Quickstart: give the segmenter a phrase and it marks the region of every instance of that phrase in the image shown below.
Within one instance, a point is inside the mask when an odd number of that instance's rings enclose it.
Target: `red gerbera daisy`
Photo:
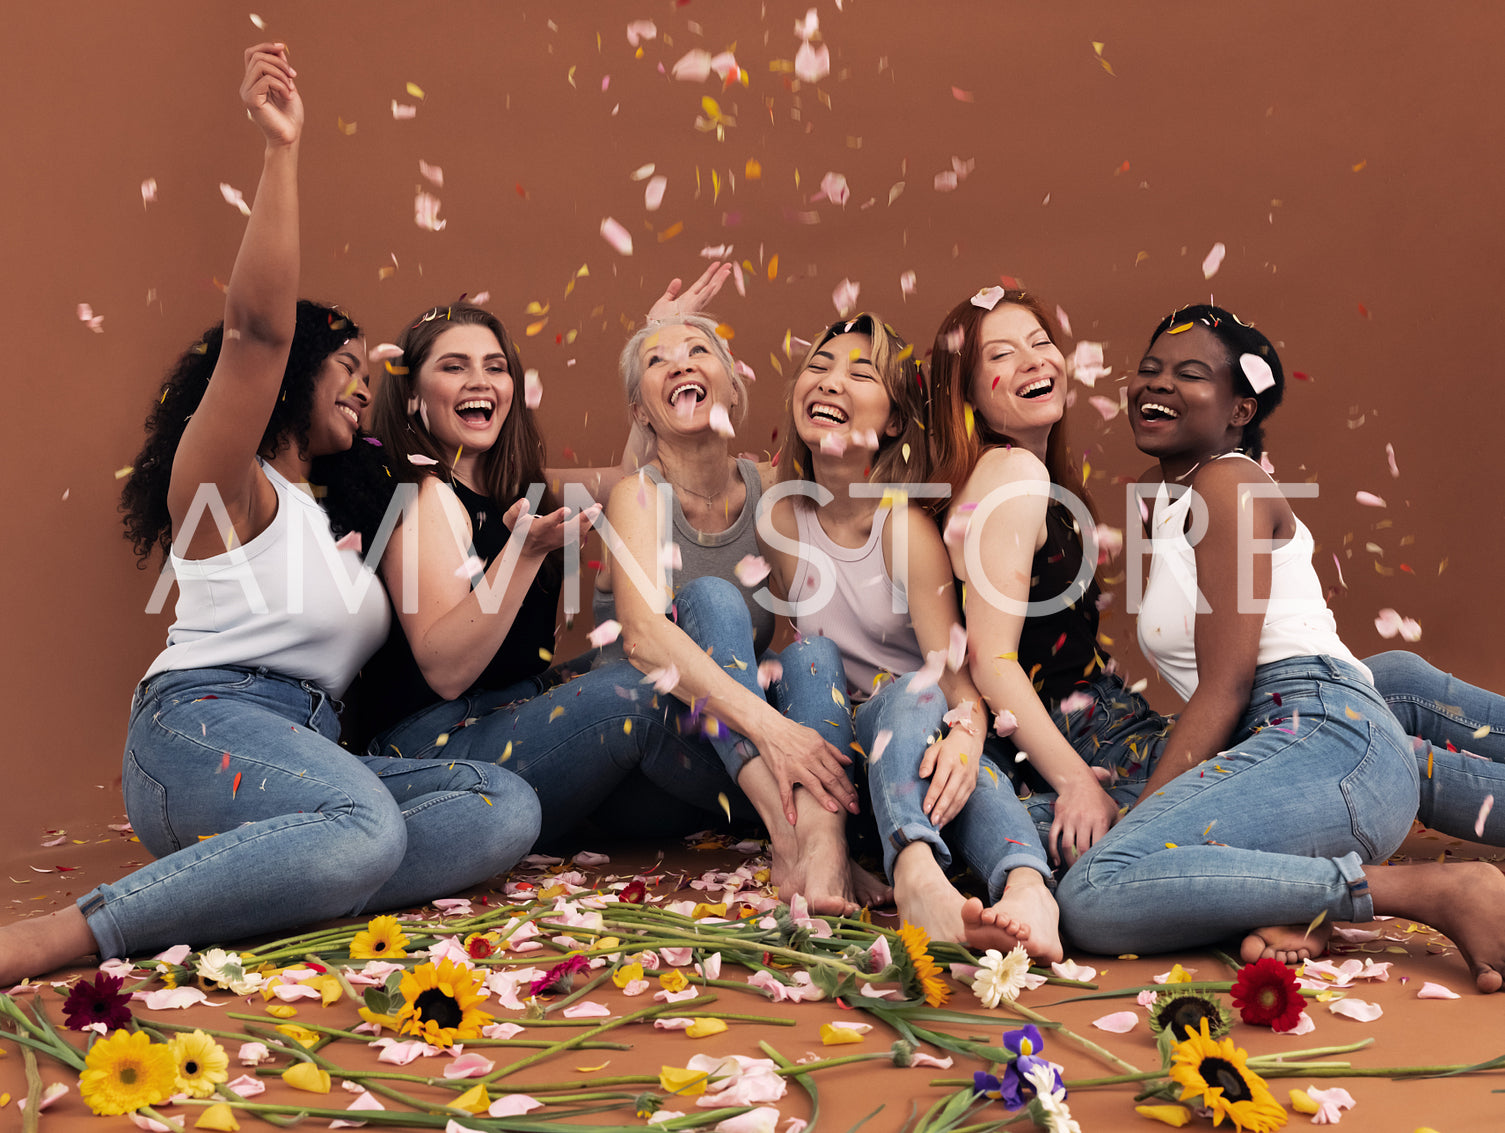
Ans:
[[[123,979],[101,971],[97,973],[93,981],[81,976],[70,989],[63,1006],[66,1025],[72,1029],[81,1030],[92,1024],[103,1023],[109,1031],[126,1028],[134,1017],[129,1009],[130,995],[122,993]]]
[[[530,996],[535,996],[551,991],[568,990],[573,981],[573,974],[588,969],[589,963],[583,955],[573,954],[563,961],[548,969],[544,975],[531,983],[529,989]]]
[[[1262,958],[1241,968],[1231,989],[1231,995],[1244,1023],[1269,1026],[1276,1031],[1288,1031],[1296,1025],[1304,1008],[1304,1001],[1294,975],[1285,965],[1272,958]]]

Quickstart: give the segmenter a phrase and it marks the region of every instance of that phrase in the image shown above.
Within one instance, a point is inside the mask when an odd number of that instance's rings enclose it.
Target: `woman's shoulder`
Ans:
[[[1049,481],[1049,472],[1044,462],[1028,450],[1017,446],[1002,446],[989,449],[983,453],[967,483],[969,487],[975,483],[991,484],[1025,480]]]

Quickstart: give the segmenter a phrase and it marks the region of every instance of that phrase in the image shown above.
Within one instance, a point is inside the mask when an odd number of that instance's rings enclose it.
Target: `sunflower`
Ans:
[[[1157,1035],[1169,1031],[1174,1042],[1181,1042],[1198,1033],[1200,1022],[1205,1019],[1208,1023],[1210,1037],[1219,1038],[1229,1033],[1231,1026],[1231,1018],[1226,1008],[1214,997],[1194,992],[1180,992],[1168,990],[1159,994],[1150,1007],[1149,1024],[1152,1032]]]
[[[1287,1031],[1295,1027],[1304,1008],[1304,1001],[1295,977],[1285,965],[1272,958],[1261,958],[1240,969],[1231,989],[1233,1001],[1245,1023],[1268,1026],[1277,1031]]]
[[[1212,1113],[1214,1126],[1220,1124],[1224,1116],[1230,1117],[1236,1130],[1264,1133],[1281,1128],[1286,1124],[1287,1113],[1271,1095],[1263,1079],[1248,1069],[1246,1052],[1236,1047],[1231,1039],[1214,1040],[1209,1036],[1207,1021],[1202,1019],[1198,1032],[1174,1047],[1170,1078],[1182,1087],[1181,1101],[1195,1100]]]
[[[228,1055],[213,1038],[200,1030],[175,1034],[168,1045],[177,1062],[176,1089],[197,1098],[207,1098],[214,1094],[216,1086],[228,1080]]]
[[[349,952],[351,959],[358,960],[406,958],[406,949],[409,939],[401,930],[394,916],[378,916],[370,921],[365,929],[357,934],[352,941]]]
[[[899,935],[912,965],[926,1003],[932,1007],[939,1007],[949,999],[950,988],[942,976],[940,969],[928,952],[929,937],[925,929],[903,922],[899,930]]]
[[[432,1045],[450,1048],[457,1040],[472,1040],[479,1037],[480,1028],[493,1022],[493,1017],[477,1008],[484,998],[484,975],[474,970],[445,959],[437,967],[431,963],[421,965],[402,977],[400,988],[405,1004],[397,1014],[402,1032],[416,1035]]]
[[[86,1057],[86,1067],[80,1076],[80,1094],[92,1111],[99,1115],[120,1115],[165,1101],[176,1090],[177,1062],[168,1046],[153,1043],[146,1033],[117,1030],[107,1038],[94,1043]]]
[[[63,1007],[66,1024],[70,1029],[81,1030],[90,1025],[102,1023],[110,1030],[125,1028],[133,1017],[129,1007],[131,999],[129,994],[122,993],[123,979],[100,971],[92,981],[82,976],[71,986]]]

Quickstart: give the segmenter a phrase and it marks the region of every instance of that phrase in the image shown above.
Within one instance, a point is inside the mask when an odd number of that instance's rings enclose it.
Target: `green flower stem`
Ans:
[[[784,1026],[797,1026],[797,1020],[792,1019],[768,1017],[754,1014],[747,1014],[707,1012],[697,1012],[695,1017],[750,1022],[769,1025]]]
[[[1351,1053],[1372,1046],[1375,1041],[1372,1037],[1360,1041],[1348,1044],[1321,1047],[1304,1050],[1284,1052],[1271,1055],[1262,1055],[1252,1056],[1247,1060],[1251,1063],[1286,1062],[1301,1059],[1326,1057],[1331,1055]]]
[[[1149,984],[1070,997],[1054,1001],[1043,1006],[1051,1007],[1066,1003],[1134,996],[1143,991],[1186,993],[1229,993],[1234,981],[1194,981],[1178,983]],[[1300,994],[1307,999],[1314,999],[1321,993],[1317,990],[1301,989]]]
[[[40,1112],[39,1105],[43,1091],[43,1086],[36,1057],[30,1046],[23,1046],[22,1050],[27,1084],[26,1103],[22,1118],[22,1133],[38,1133]]]
[[[330,963],[314,953],[309,953],[303,958],[309,962],[315,964],[334,976],[347,999],[356,1004],[363,1003],[363,996],[357,993],[344,974],[340,965]]]
[[[624,1075],[609,1077],[597,1077],[590,1079],[589,1085],[593,1087],[604,1087],[650,1085],[657,1085],[661,1079],[656,1075]],[[531,1095],[580,1089],[582,1083],[578,1080],[550,1083],[527,1083],[524,1088]],[[473,1084],[475,1080],[466,1079],[467,1084]]]
[[[814,1064],[806,1064],[802,1067],[798,1067],[782,1055],[766,1041],[760,1041],[759,1048],[776,1063],[780,1073],[788,1072],[805,1091],[810,1099],[811,1113],[807,1127],[808,1133],[814,1133],[819,1120],[820,1110],[820,1099],[817,1085],[807,1074]]]
[[[146,1117],[161,1123],[174,1133],[185,1133],[186,1127],[183,1120],[163,1114],[153,1107],[145,1106],[140,1108],[137,1112]]]
[[[695,1000],[679,1004],[656,1004],[592,1028],[570,1039],[565,1040],[509,1065],[495,1070],[478,1080],[482,1083],[488,1084],[555,1055],[577,1047],[581,1042],[628,1023],[655,1016],[672,1009],[689,1010],[693,1005],[714,1002],[716,996],[701,996]]]

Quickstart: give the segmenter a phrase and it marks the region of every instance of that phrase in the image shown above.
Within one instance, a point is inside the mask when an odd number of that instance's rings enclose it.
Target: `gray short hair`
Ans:
[[[728,410],[733,426],[740,426],[747,414],[749,398],[746,382],[737,371],[735,363],[725,340],[717,331],[719,325],[716,319],[702,314],[687,314],[649,322],[630,338],[621,352],[619,366],[629,411],[639,403],[641,382],[644,375],[644,368],[641,356],[643,345],[666,326],[681,325],[700,331],[708,339],[713,353],[725,367],[736,395],[736,405]]]

